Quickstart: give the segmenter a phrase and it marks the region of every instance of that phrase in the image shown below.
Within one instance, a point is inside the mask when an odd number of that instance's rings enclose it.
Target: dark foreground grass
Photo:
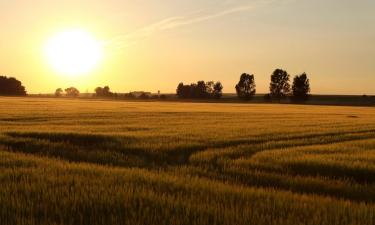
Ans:
[[[263,224],[375,224],[375,108],[368,108],[268,105],[212,104],[90,101],[31,99],[22,98],[0,98],[0,224]]]
[[[131,169],[111,168],[85,164],[74,164],[43,158],[36,158],[28,155],[0,152],[1,159],[0,166],[2,171],[0,179],[3,184],[0,193],[0,214],[3,224],[177,224],[325,224],[370,224],[375,222],[374,217],[375,207],[361,203],[356,203],[311,195],[298,195],[290,192],[237,186],[201,178],[173,176],[163,172],[153,172],[140,169]]]

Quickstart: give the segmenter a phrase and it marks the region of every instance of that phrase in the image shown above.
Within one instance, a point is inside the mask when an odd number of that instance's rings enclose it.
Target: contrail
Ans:
[[[155,33],[180,27],[198,23],[210,20],[232,14],[253,10],[264,5],[268,5],[275,0],[266,0],[250,4],[238,6],[232,8],[209,14],[201,15],[195,15],[195,17],[179,16],[167,18],[153,24],[146,26],[135,31],[127,34],[120,35],[107,42],[107,44],[111,44],[120,47],[126,47],[134,44],[138,41],[153,35]]]

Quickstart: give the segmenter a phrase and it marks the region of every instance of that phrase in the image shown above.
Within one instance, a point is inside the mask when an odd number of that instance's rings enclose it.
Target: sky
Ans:
[[[286,70],[292,76],[305,72],[309,75],[312,94],[375,94],[375,0],[202,0],[198,1],[186,0],[58,0],[0,0],[0,74],[15,77],[23,82],[29,93],[53,93],[56,88],[75,86],[82,92],[93,92],[94,87],[108,85],[114,92],[145,91],[173,93],[179,82],[189,83],[201,80],[222,81],[225,93],[235,93],[234,87],[243,72],[254,74],[258,93],[268,93],[270,76],[274,69],[279,68]],[[99,64],[88,73],[77,76],[68,76],[55,71],[49,64],[43,52],[44,46],[54,34],[70,29],[80,29],[88,32],[102,44],[103,55]]]

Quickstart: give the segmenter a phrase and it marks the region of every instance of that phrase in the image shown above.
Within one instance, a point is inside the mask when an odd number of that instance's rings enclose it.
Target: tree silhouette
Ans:
[[[310,91],[310,87],[309,80],[306,73],[303,73],[303,74],[295,76],[293,82],[292,88],[293,94],[293,99],[296,100],[304,101],[308,99]]]
[[[101,88],[103,87],[99,87],[95,88],[95,96],[100,97],[112,97],[114,95],[110,90],[109,86],[104,86],[106,87]]]
[[[196,97],[199,98],[204,98],[208,97],[207,87],[205,82],[203,81],[198,81],[196,87]]]
[[[236,88],[237,95],[239,98],[248,100],[252,98],[255,94],[256,92],[256,88],[254,75],[246,74],[248,73],[243,73],[240,78],[240,80],[238,84],[237,84],[235,88]]]
[[[209,81],[207,82],[206,83],[206,89],[205,87],[206,96],[204,97],[213,97],[214,95],[214,90],[215,82],[213,81]]]
[[[99,87],[95,88],[94,92],[95,90],[95,96],[102,96],[103,94],[103,88],[102,87]]]
[[[178,86],[176,90],[177,96],[180,98],[195,98],[199,99],[210,98],[220,98],[222,95],[222,91],[223,87],[221,83],[219,82],[214,83],[213,81],[206,82],[202,81],[198,81],[197,83],[193,83],[189,85],[185,85],[181,82]]]
[[[270,89],[270,96],[273,98],[279,99],[279,100],[287,96],[290,92],[290,86],[289,82],[290,76],[286,71],[280,69],[276,69],[271,76]]]
[[[0,95],[11,96],[24,96],[27,94],[25,88],[20,81],[12,77],[8,78],[5,76],[0,76]]]
[[[55,92],[55,97],[61,97],[63,93],[63,92],[62,88],[57,88]]]
[[[183,91],[184,85],[181,81],[181,83],[179,83],[178,87],[177,85],[176,93],[179,98],[183,98]]]
[[[178,85],[177,90],[177,94],[179,98],[190,98],[191,96],[191,85],[184,85],[182,82]]]
[[[187,84],[186,88],[186,92],[188,90],[190,91],[187,96],[187,98],[199,98],[200,95],[197,83],[192,83],[189,87]]]
[[[65,89],[66,95],[66,96],[71,97],[78,97],[80,93],[79,90],[74,87],[69,87],[71,88],[67,88]]]
[[[218,99],[219,98],[223,97],[222,96],[223,84],[222,86],[221,82],[217,81],[219,82],[217,82],[214,84],[213,97]]]
[[[109,86],[105,86],[103,89],[103,94],[107,96],[110,95],[114,94],[110,92],[110,90]]]

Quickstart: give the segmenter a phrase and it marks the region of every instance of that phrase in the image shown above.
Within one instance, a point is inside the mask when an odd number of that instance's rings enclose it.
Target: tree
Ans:
[[[205,82],[203,81],[198,81],[196,87],[196,91],[195,95],[196,97],[201,99],[204,98],[208,97],[207,87]]]
[[[24,96],[27,94],[25,88],[20,81],[12,77],[9,78],[5,76],[0,76],[0,95],[11,96]]]
[[[215,82],[213,81],[210,81],[206,82],[206,94],[207,96],[205,97],[213,97],[214,93],[214,88]]]
[[[104,86],[106,87],[101,88],[103,87],[99,87],[95,88],[95,96],[100,97],[111,97],[115,94],[111,92],[109,86]]]
[[[184,87],[187,95],[186,99],[187,98],[199,98],[199,90],[196,83],[191,83],[193,84],[187,85]]]
[[[254,96],[256,92],[256,88],[254,75],[246,74],[248,73],[243,73],[240,78],[240,80],[238,84],[237,84],[235,88],[236,88],[237,96],[242,99],[246,99],[246,100],[250,99]]]
[[[304,101],[308,99],[310,91],[310,87],[309,80],[306,73],[303,73],[303,74],[295,76],[293,82],[292,88],[293,94],[293,99],[295,100],[299,100]]]
[[[190,98],[192,96],[191,89],[192,89],[191,85],[184,85],[182,82],[178,85],[177,90],[177,94],[179,98]]]
[[[270,94],[271,98],[281,99],[286,97],[290,92],[290,86],[289,82],[290,76],[286,71],[280,69],[276,69],[271,76],[270,89]]]
[[[62,88],[57,88],[59,89],[56,89],[55,93],[55,97],[61,97],[63,93],[63,92]]]
[[[95,96],[102,96],[103,94],[103,88],[102,87],[99,87],[95,88],[94,92],[95,90]]]
[[[213,89],[213,97],[218,99],[219,98],[223,97],[222,96],[222,93],[223,87],[221,83],[221,81],[220,83],[219,81],[215,83]]]
[[[202,81],[198,81],[197,83],[193,83],[189,85],[185,85],[181,82],[178,86],[176,90],[177,96],[180,98],[199,98],[197,99],[211,98],[215,97],[216,98],[220,98],[222,94],[222,91],[223,87],[220,82],[216,82],[210,81],[206,82]]]
[[[185,85],[182,82],[178,84],[176,91],[178,97],[181,98],[196,98],[200,99],[207,98],[220,98],[222,95],[223,86],[219,81],[215,83],[216,82],[210,81],[206,82],[202,81],[198,81],[197,83],[193,83],[189,85]]]
[[[176,93],[179,98],[183,98],[183,91],[184,85],[181,81],[181,84],[180,82],[176,90]]]
[[[105,86],[103,89],[103,95],[106,96],[112,96],[113,94],[110,90],[109,86]]]
[[[72,87],[65,89],[66,95],[66,96],[71,97],[78,97],[80,93],[79,90],[74,87]]]

